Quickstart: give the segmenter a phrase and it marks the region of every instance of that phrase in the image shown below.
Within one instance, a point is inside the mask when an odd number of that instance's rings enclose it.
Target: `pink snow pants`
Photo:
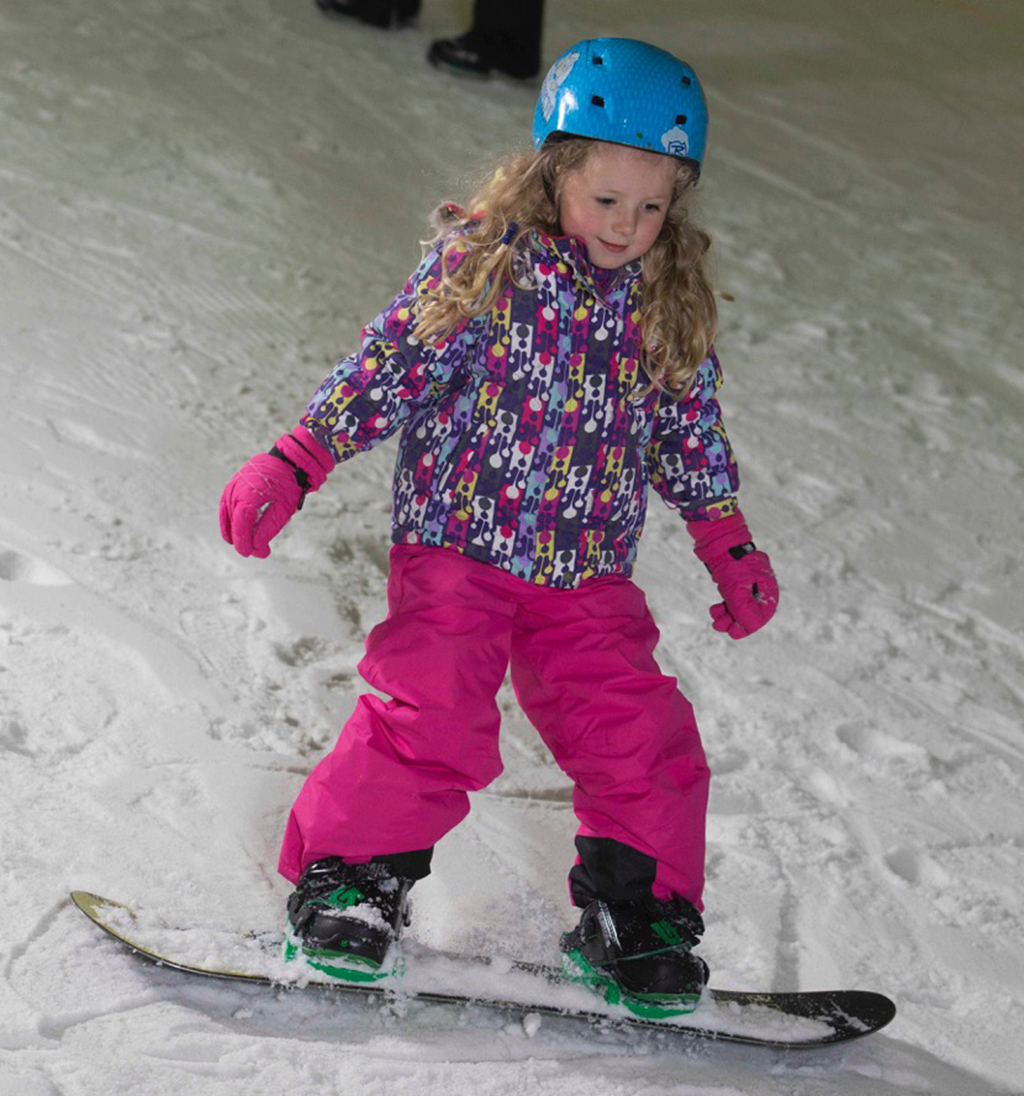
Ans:
[[[290,813],[278,870],[295,883],[308,863],[333,855],[356,863],[380,856],[430,848],[469,813],[468,792],[483,788],[500,775],[498,691],[509,665],[518,701],[574,787],[573,802],[581,837],[614,839],[657,863],[651,890],[661,899],[677,894],[701,908],[704,870],[704,835],[709,773],[690,704],[652,658],[659,635],[640,589],[617,575],[587,581],[574,591],[538,586],[448,549],[396,545],[391,552],[387,619],[371,631],[359,670],[364,679],[392,700],[363,694],[333,749],[310,774]]]

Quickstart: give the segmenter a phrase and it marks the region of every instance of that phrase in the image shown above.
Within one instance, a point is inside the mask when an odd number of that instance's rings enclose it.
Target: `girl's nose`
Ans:
[[[637,218],[635,211],[620,210],[613,224],[614,230],[618,233],[625,236],[631,236],[636,232]]]

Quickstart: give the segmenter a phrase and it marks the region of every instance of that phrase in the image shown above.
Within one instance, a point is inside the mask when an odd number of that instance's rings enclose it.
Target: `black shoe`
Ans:
[[[395,875],[392,865],[380,862],[350,865],[337,858],[327,858],[313,863],[306,869],[288,902],[288,918],[293,934],[286,944],[286,959],[303,958],[307,964],[333,977],[350,981],[373,981],[396,973],[396,967],[388,953],[409,921],[408,893],[414,880]]]
[[[317,6],[326,13],[354,18],[363,23],[384,28],[404,25],[412,21],[418,14],[421,0],[316,0]]]
[[[458,38],[436,40],[431,45],[427,54],[428,62],[437,68],[462,76],[480,79],[489,78],[493,66],[484,56],[478,44],[474,42],[471,35],[465,35]]]
[[[705,961],[691,952],[703,932],[703,922],[697,909],[681,898],[662,903],[652,898],[642,902],[616,903],[594,900],[584,910],[577,928],[561,937],[562,966],[567,977],[594,990],[612,1004],[622,1004],[636,1015],[658,1019],[694,1011],[710,975]]]
[[[427,52],[427,61],[435,67],[459,76],[481,79],[488,79],[494,70],[516,80],[527,80],[537,76],[538,65],[523,65],[518,57],[499,49],[470,32],[457,38],[435,40]]]

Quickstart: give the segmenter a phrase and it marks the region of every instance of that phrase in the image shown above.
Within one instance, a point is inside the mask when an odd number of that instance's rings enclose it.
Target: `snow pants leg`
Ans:
[[[658,635],[641,592],[628,580],[615,577],[590,580],[574,591],[536,586],[448,550],[400,546],[392,550],[388,619],[371,632],[360,673],[391,700],[363,695],[334,749],[312,772],[291,811],[280,861],[280,872],[294,882],[310,862],[331,855],[354,861],[386,856],[420,864],[425,875],[431,847],[469,813],[468,792],[484,787],[500,773],[498,691],[510,662],[518,700],[565,772],[573,779],[579,859],[570,876],[575,901],[645,889],[663,898],[676,893],[699,906],[702,892],[708,774],[691,706],[652,658]]]
[[[663,900],[676,893],[702,909],[709,773],[691,705],[679,691],[675,679],[662,674],[653,656],[659,635],[640,589],[627,579],[612,577],[585,582],[578,590],[525,604],[517,616],[512,652],[512,678],[518,700],[557,761],[574,783],[573,806],[580,824],[576,840],[579,859],[569,875],[573,902],[581,906],[596,897],[619,901],[652,893]]]
[[[515,604],[487,590],[494,568],[464,559],[452,550],[400,547],[391,549],[387,619],[370,632],[359,670],[364,679],[391,700],[368,694],[361,696],[334,749],[311,773],[291,810],[279,863],[280,873],[295,883],[308,863],[333,855],[355,862],[382,856],[429,849],[470,811],[467,792],[483,788],[503,771],[498,748],[500,716],[495,698],[507,671]]]

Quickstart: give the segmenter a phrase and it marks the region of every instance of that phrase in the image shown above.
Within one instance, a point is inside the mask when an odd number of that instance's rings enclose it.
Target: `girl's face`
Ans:
[[[566,177],[559,202],[559,216],[562,233],[583,239],[590,259],[595,266],[607,269],[617,269],[643,255],[653,244],[663,224],[672,199],[678,164],[671,156],[606,142],[595,142],[582,165]]]

